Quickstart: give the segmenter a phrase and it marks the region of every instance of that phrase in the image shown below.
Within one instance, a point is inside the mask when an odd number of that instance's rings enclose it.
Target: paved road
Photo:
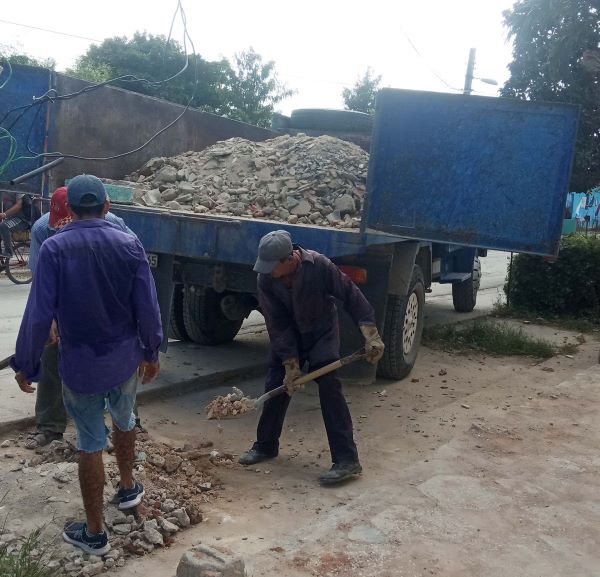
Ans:
[[[428,322],[449,322],[487,314],[492,309],[493,305],[502,295],[502,288],[505,280],[508,257],[507,253],[495,252],[490,252],[488,257],[482,259],[483,274],[476,310],[469,314],[458,314],[454,312],[452,306],[451,285],[434,285],[432,293],[427,295],[427,316]],[[29,285],[15,285],[0,274],[0,358],[3,358],[12,352],[29,291]],[[242,329],[242,333],[249,334],[256,331],[258,327],[263,325],[262,316],[258,313],[254,313]]]
[[[263,362],[267,338],[262,316],[256,312],[247,320],[234,343],[216,348],[180,343],[170,347],[168,353],[162,356],[161,378],[153,386],[145,387],[144,392],[161,387],[187,382],[192,386],[199,381],[210,382],[211,376],[224,371],[247,371]],[[452,305],[451,285],[435,285],[433,292],[427,296],[426,324],[456,322],[488,314],[500,296],[506,272],[506,254],[495,252],[483,260],[483,277],[476,310],[467,314],[454,312]],[[29,291],[29,285],[15,285],[0,274],[0,359],[12,353]],[[3,423],[29,417],[33,414],[35,395],[25,395],[16,389],[11,370],[0,372],[0,388],[3,392],[3,402],[0,408],[0,429]]]
[[[507,267],[510,257],[510,253],[490,251],[487,257],[481,258],[482,272],[482,277],[475,310],[471,313],[455,313],[452,304],[452,285],[448,284],[444,285],[435,284],[432,293],[427,295],[426,324],[438,324],[455,322],[486,315],[490,313],[494,305],[498,300],[503,298],[503,288],[507,272]]]

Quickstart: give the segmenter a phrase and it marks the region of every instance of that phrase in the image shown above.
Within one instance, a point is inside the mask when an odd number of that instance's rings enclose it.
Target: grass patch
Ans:
[[[510,306],[503,302],[498,301],[494,305],[492,315],[499,318],[511,318],[521,320],[526,320],[537,324],[554,326],[566,330],[583,333],[593,333],[596,339],[600,339],[600,318],[586,317],[586,318],[567,316],[546,315],[542,316],[538,313],[528,311]]]
[[[440,325],[427,328],[424,332],[423,339],[426,346],[441,347],[456,351],[474,350],[490,354],[506,356],[528,356],[540,358],[551,358],[557,351],[551,343],[544,339],[531,337],[518,328],[487,321],[476,321],[463,326],[455,325]]]
[[[58,577],[58,570],[54,569],[48,568],[47,564],[51,559],[51,548],[48,544],[44,544],[41,539],[41,529],[33,531],[28,537],[21,539],[18,550],[9,552],[9,546],[0,547],[0,575],[8,577]]]

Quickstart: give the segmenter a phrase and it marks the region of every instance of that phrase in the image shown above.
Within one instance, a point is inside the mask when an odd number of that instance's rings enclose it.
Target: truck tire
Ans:
[[[473,269],[471,278],[460,283],[453,284],[452,289],[453,303],[455,311],[460,312],[470,312],[476,307],[477,294],[480,286],[481,272],[481,265],[479,257],[475,257],[473,265]]]
[[[182,341],[190,341],[190,339],[185,328],[183,309],[184,293],[182,284],[175,284],[174,288],[170,319],[168,335],[171,339]]]
[[[240,330],[243,320],[229,320],[222,313],[220,303],[222,296],[210,288],[190,286],[184,290],[183,311],[185,329],[191,340],[199,344],[213,346],[232,341]]]
[[[378,365],[377,373],[380,377],[398,380],[404,378],[411,372],[416,360],[421,341],[424,319],[425,290],[423,273],[419,266],[415,264],[413,271],[407,296],[388,295],[383,336],[385,347],[384,355]]]
[[[290,119],[290,127],[295,129],[318,130],[324,131],[328,130],[354,132],[371,132],[373,125],[373,119],[372,115],[355,111],[324,109],[300,109],[292,111]]]

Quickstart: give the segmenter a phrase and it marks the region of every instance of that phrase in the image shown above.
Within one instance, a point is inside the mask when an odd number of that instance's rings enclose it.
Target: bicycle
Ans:
[[[0,257],[0,272],[3,270],[11,281],[16,284],[28,284],[32,282],[33,274],[29,267],[30,237],[30,229],[14,232],[11,236],[12,251],[13,255],[9,258],[5,257]]]

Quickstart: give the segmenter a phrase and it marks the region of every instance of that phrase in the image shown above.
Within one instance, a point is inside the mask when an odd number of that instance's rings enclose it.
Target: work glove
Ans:
[[[286,392],[290,397],[293,393],[304,388],[304,385],[295,385],[293,382],[304,374],[300,369],[298,358],[291,358],[284,361],[283,364],[285,368],[285,376],[282,384],[285,386]]]
[[[381,338],[375,325],[368,325],[364,324],[359,327],[362,334],[363,334],[365,341],[366,360],[371,364],[375,364],[383,357],[385,346]]]

